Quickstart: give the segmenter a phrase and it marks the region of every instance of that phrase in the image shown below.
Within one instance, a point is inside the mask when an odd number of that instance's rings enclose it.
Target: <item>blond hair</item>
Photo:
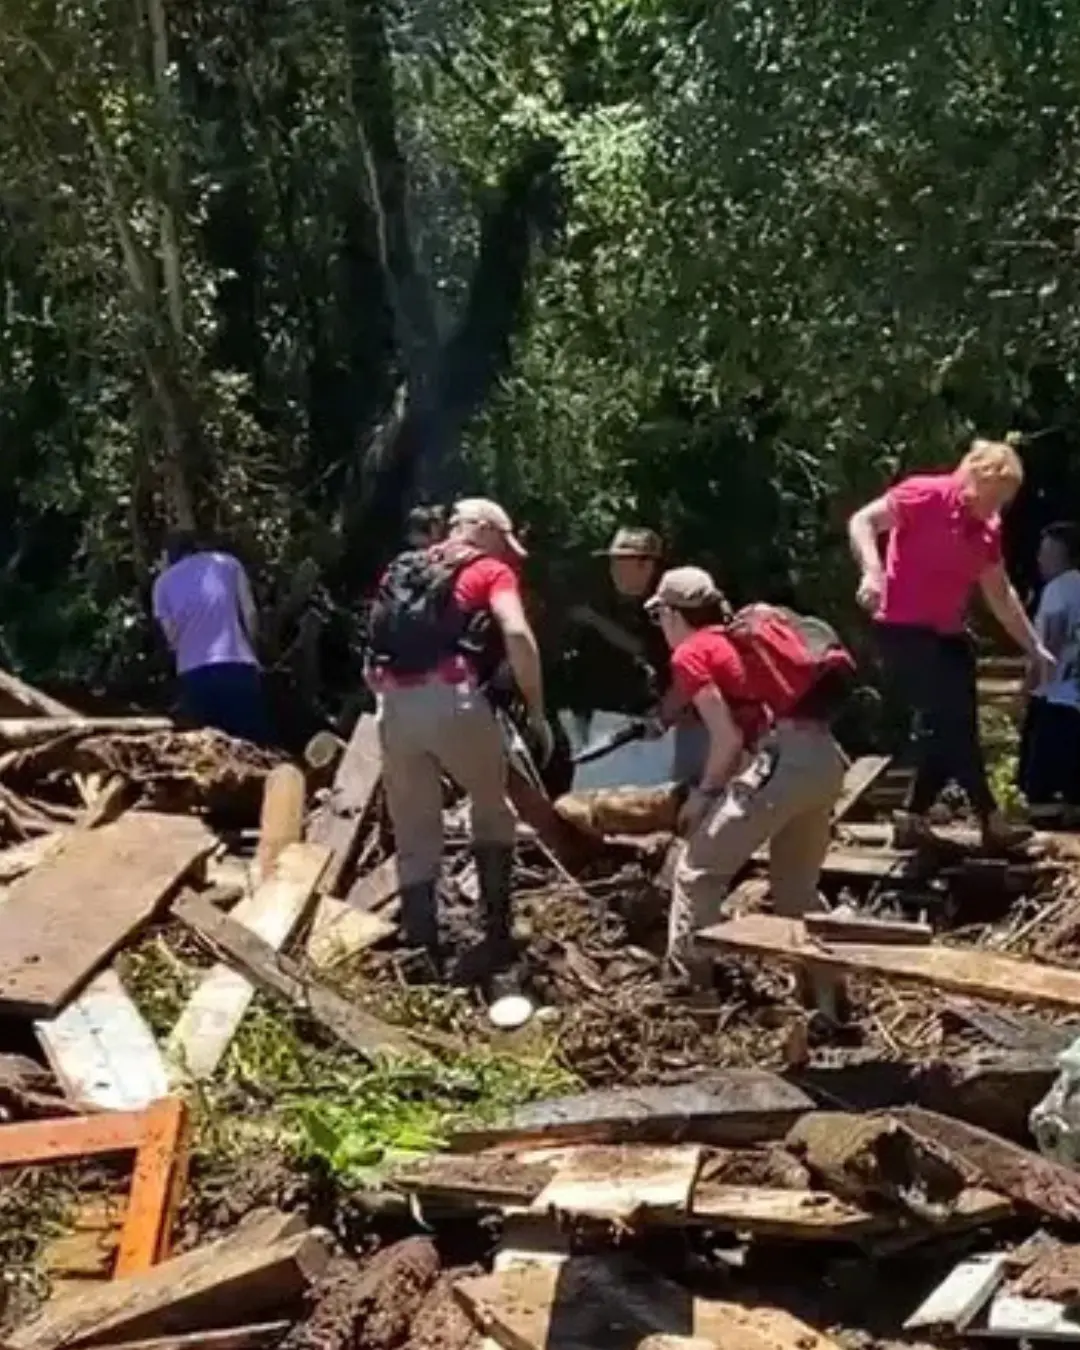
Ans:
[[[1024,474],[1022,462],[1012,444],[976,438],[960,462],[959,472],[975,483],[995,482],[1008,483],[1018,489],[1023,481]]]

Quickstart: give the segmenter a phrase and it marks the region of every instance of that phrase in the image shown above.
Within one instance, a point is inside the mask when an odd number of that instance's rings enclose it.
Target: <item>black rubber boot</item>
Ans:
[[[436,883],[432,881],[411,884],[402,888],[400,899],[400,919],[402,936],[405,946],[425,959],[435,979],[443,979],[443,958],[439,938]]]
[[[475,848],[474,855],[478,878],[484,925],[485,964],[489,974],[500,972],[512,965],[516,952],[512,936],[511,894],[514,852],[512,847],[497,845],[482,845]]]

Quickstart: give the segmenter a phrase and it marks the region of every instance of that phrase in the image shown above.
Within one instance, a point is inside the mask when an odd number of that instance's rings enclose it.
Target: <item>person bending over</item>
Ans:
[[[709,738],[702,782],[688,797],[680,827],[685,838],[676,866],[669,923],[668,960],[674,974],[699,989],[708,982],[712,964],[695,939],[700,929],[718,921],[733,878],[762,844],[768,843],[771,892],[777,913],[794,919],[822,906],[817,886],[831,831],[831,814],[844,779],[844,758],[829,729],[829,702],[823,697],[833,652],[851,661],[841,647],[833,646],[798,694],[776,678],[782,664],[773,658],[793,639],[786,612],[759,605],[732,617],[727,602],[708,572],[693,566],[665,572],[647,606],[669,645],[674,686],[700,716]],[[815,971],[802,990],[832,1022],[845,1018],[846,997],[841,982]],[[759,627],[744,615],[765,615]],[[780,646],[769,650],[767,645],[778,635]]]
[[[1032,809],[1039,813],[1080,806],[1080,568],[1080,533],[1074,523],[1064,522],[1048,526],[1041,535],[1037,562],[1044,585],[1035,617],[1035,628],[1041,642],[1058,662],[1052,676],[1032,685],[1022,731],[1018,781]]]
[[[265,743],[269,735],[261,671],[255,653],[257,614],[248,577],[240,561],[228,552],[201,547],[192,533],[180,531],[170,536],[166,548],[168,566],[153,584],[152,611],[176,660],[182,715],[189,720],[256,743]]]
[[[977,587],[1001,625],[1027,655],[1043,680],[1053,668],[1053,659],[1037,635],[1007,575],[1001,553],[1001,514],[1019,491],[1024,472],[1015,450],[1009,444],[976,439],[954,471],[909,476],[855,513],[848,522],[851,545],[862,572],[857,597],[874,618],[875,633],[886,676],[897,697],[913,714],[917,773],[904,811],[896,819],[896,842],[899,847],[916,846],[932,837],[926,815],[944,787],[953,779],[963,788],[981,824],[985,846],[996,851],[1021,844],[1031,831],[1007,823],[990,788],[979,736],[975,650],[964,623],[972,591]],[[883,535],[887,540],[884,561],[878,544]]]

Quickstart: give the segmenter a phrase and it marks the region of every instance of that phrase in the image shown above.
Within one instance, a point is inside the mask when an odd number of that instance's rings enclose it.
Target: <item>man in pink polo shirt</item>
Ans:
[[[915,716],[916,776],[905,812],[897,816],[897,845],[914,846],[931,836],[926,814],[942,790],[953,779],[963,788],[981,823],[985,845],[998,851],[1019,844],[1031,832],[1005,822],[990,788],[979,739],[975,651],[964,625],[971,594],[978,587],[999,623],[1041,671],[1053,667],[1053,659],[1040,642],[1005,571],[1001,547],[1001,513],[1018,492],[1024,472],[1016,452],[1009,444],[975,440],[955,472],[910,476],[851,516],[849,538],[862,571],[858,600],[872,615],[887,679]],[[884,562],[878,544],[887,535]]]

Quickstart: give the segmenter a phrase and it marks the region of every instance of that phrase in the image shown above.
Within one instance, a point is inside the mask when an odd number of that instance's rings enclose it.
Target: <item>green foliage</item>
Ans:
[[[510,168],[539,143],[556,147],[559,199],[537,224],[551,245],[528,275],[526,306],[512,333],[482,325],[474,365],[508,344],[511,363],[465,431],[466,474],[530,521],[541,561],[585,555],[628,512],[667,530],[675,552],[713,564],[734,594],[796,592],[808,603],[843,609],[853,586],[841,531],[846,512],[899,468],[946,462],[972,429],[1050,431],[1049,449],[1067,465],[1054,486],[1075,491],[1076,391],[1080,335],[1074,261],[1080,206],[1080,16],[1055,0],[963,0],[959,4],[762,0],[696,6],[661,0],[527,0],[511,9],[483,0],[426,0],[410,9],[363,2],[168,7],[164,65],[153,4],[17,2],[1,18],[0,434],[7,473],[1,493],[0,622],[14,659],[26,668],[109,680],[138,671],[146,656],[145,589],[165,521],[186,508],[239,541],[268,604],[282,597],[301,558],[331,561],[345,531],[373,524],[345,511],[367,446],[406,370],[414,377],[464,314],[482,222]],[[348,608],[367,578],[347,575],[333,598]]]

